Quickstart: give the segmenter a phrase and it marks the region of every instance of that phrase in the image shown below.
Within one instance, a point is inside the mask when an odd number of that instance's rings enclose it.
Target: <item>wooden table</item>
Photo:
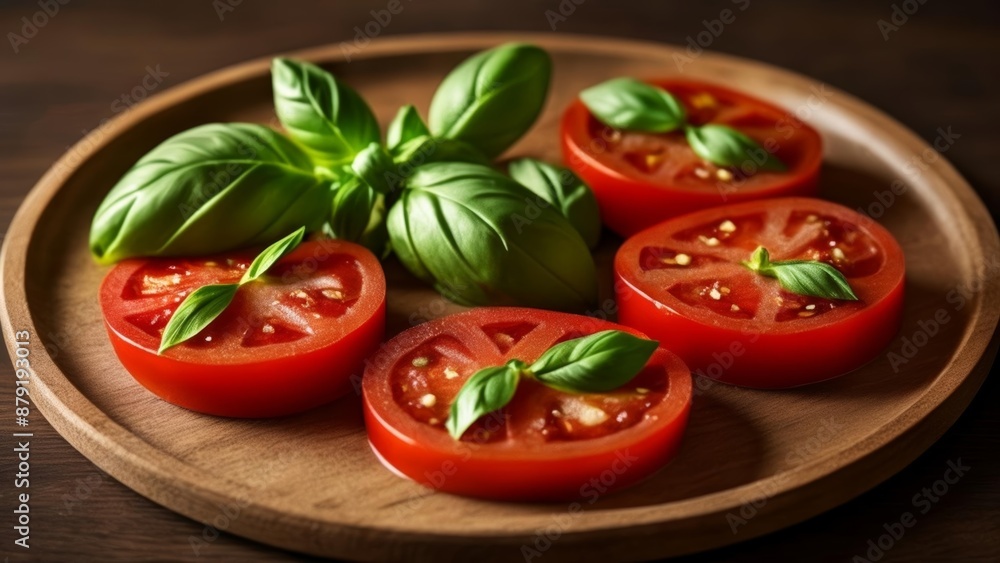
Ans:
[[[978,190],[995,217],[1000,213],[1000,171],[994,139],[1000,116],[995,93],[1000,86],[1000,9],[992,2],[927,2],[912,13],[916,0],[899,1],[896,16],[891,2],[820,2],[749,0],[710,2],[574,0],[500,3],[418,0],[402,0],[403,10],[377,29],[379,35],[485,29],[553,30],[558,33],[603,34],[680,44],[698,40],[699,32],[716,29],[708,48],[770,62],[812,76],[873,103],[931,142],[942,127],[960,135],[946,155]],[[150,6],[96,1],[62,4],[54,15],[40,15],[38,2],[0,6],[0,29],[8,33],[0,65],[0,223],[6,226],[26,193],[51,163],[84,135],[140,99],[222,66],[267,54],[353,38],[388,2],[253,2],[249,0],[198,0]],[[855,556],[866,557],[874,542],[906,512],[915,513],[916,521],[879,561],[1000,561],[1000,381],[988,381],[964,416],[932,449],[888,482],[832,511],[784,531],[685,560],[738,562],[768,560],[851,561]],[[204,526],[166,510],[117,483],[67,444],[36,411],[31,416],[31,550],[15,547],[12,511],[16,506],[12,477],[17,471],[13,439],[14,375],[9,361],[0,365],[0,510],[0,553],[14,560],[299,560],[298,556],[226,534],[192,547],[191,538],[203,538]],[[913,498],[942,478],[950,463],[967,465],[970,470],[933,503]],[[747,5],[730,24],[713,24],[724,8]],[[31,29],[22,18],[45,23]]]

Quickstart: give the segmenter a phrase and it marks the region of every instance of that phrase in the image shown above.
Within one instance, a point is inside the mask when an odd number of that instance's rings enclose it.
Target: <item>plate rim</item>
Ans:
[[[660,505],[612,509],[618,526],[608,527],[608,520],[587,527],[582,517],[559,544],[586,546],[585,536],[601,531],[625,540],[677,521],[723,515],[744,505],[764,483],[779,475],[788,476],[767,503],[779,507],[798,489],[823,480],[841,480],[864,458],[902,449],[902,441],[920,439],[918,454],[890,457],[877,478],[867,477],[864,484],[852,487],[854,493],[782,524],[776,517],[724,542],[712,542],[715,547],[752,538],[826,511],[883,482],[911,462],[951,426],[976,394],[990,368],[981,364],[997,353],[993,335],[1000,317],[1000,278],[986,278],[983,260],[970,265],[971,273],[985,280],[975,312],[946,365],[906,411],[870,432],[865,438],[825,456],[740,486]],[[76,449],[129,488],[171,510],[206,524],[219,513],[212,503],[233,501],[205,484],[211,483],[239,489],[240,485],[186,463],[152,446],[106,415],[59,369],[45,350],[37,346],[32,351],[32,381],[35,403],[52,426]],[[272,56],[288,56],[325,64],[345,61],[339,42],[268,55],[200,75],[148,98],[78,141],[57,160],[25,197],[9,226],[0,255],[1,307],[0,321],[13,359],[13,330],[29,330],[38,343],[24,284],[28,252],[45,209],[80,164],[93,158],[120,134],[140,125],[147,117],[231,83],[256,78],[269,72]],[[249,503],[259,516],[238,519],[228,531],[272,545],[319,554],[372,554],[387,533],[395,541],[438,547],[460,548],[448,539],[487,539],[517,545],[535,536],[523,530],[495,530],[465,534],[431,534],[426,531],[311,518],[303,513],[276,510],[248,486],[241,487],[259,499]],[[683,46],[594,35],[511,32],[466,32],[389,36],[374,40],[349,62],[362,61],[406,52],[429,53],[479,49],[507,41],[527,41],[557,49],[658,57],[683,51]],[[950,190],[935,195],[947,200],[948,209],[939,211],[967,215],[971,231],[963,233],[974,245],[978,259],[1000,254],[1000,238],[988,210],[969,184],[942,155],[928,167]],[[863,101],[833,86],[837,108],[881,128],[909,153],[915,154],[930,146],[904,125]],[[294,542],[282,543],[260,538],[253,530],[269,520],[287,525],[320,523],[344,550],[333,550]],[[705,50],[700,56],[721,63],[758,67],[792,84],[818,84],[819,80],[760,61]],[[207,502],[170,502],[182,492],[195,493]],[[121,471],[111,460],[125,461],[131,469]],[[832,457],[842,458],[831,471],[826,462]]]

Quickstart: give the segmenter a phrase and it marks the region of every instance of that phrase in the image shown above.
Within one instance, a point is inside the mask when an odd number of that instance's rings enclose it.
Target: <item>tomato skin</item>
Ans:
[[[443,492],[504,501],[562,501],[586,499],[636,483],[658,470],[677,453],[690,408],[692,387],[689,369],[675,355],[659,348],[648,365],[664,365],[669,375],[670,391],[661,403],[649,411],[657,416],[656,423],[646,420],[617,433],[587,440],[528,445],[506,442],[499,444],[456,441],[442,431],[417,422],[401,411],[394,401],[384,370],[390,369],[420,337],[412,338],[406,335],[415,331],[431,334],[435,323],[449,322],[446,317],[407,331],[386,344],[384,356],[370,363],[363,381],[364,414],[370,444],[379,460],[397,474]],[[518,308],[482,308],[451,317],[476,317],[494,319],[543,319],[559,322],[575,322],[588,333],[615,328],[643,336],[633,329],[605,321],[565,314]]]
[[[693,373],[734,385],[756,388],[788,388],[824,381],[857,369],[878,356],[892,341],[900,329],[903,310],[905,280],[902,250],[888,231],[873,221],[833,203],[804,198],[789,198],[747,203],[695,213],[665,221],[630,238],[619,251],[615,260],[615,286],[620,322],[659,339],[688,363]],[[637,248],[656,240],[666,240],[670,233],[704,221],[706,216],[717,218],[768,208],[810,206],[853,219],[876,240],[885,259],[884,270],[868,278],[876,278],[871,301],[845,318],[799,330],[773,326],[773,330],[757,330],[721,319],[703,316],[695,318],[677,302],[664,302],[650,295],[652,288],[639,279],[634,264]],[[853,285],[869,282],[850,280]]]
[[[620,163],[611,164],[604,154],[607,150],[607,140],[593,136],[590,128],[594,119],[585,105],[577,98],[565,110],[561,123],[561,146],[565,163],[591,187],[598,201],[603,222],[612,230],[624,237],[628,237],[663,220],[701,209],[764,198],[794,196],[815,196],[818,191],[818,180],[822,157],[822,143],[818,132],[777,107],[733,90],[706,83],[677,79],[661,79],[648,81],[674,92],[679,88],[700,90],[778,115],[784,114],[788,117],[775,120],[774,131],[779,143],[785,142],[785,136],[792,133],[802,139],[804,157],[786,173],[778,174],[767,185],[726,189],[692,190],[663,179],[624,172]]]
[[[139,383],[164,400],[178,406],[211,415],[248,418],[282,416],[304,411],[332,401],[344,395],[353,388],[352,378],[361,375],[366,357],[376,349],[385,332],[385,282],[378,260],[363,247],[341,241],[328,241],[323,244],[334,252],[348,252],[357,259],[365,273],[365,298],[363,318],[353,330],[332,341],[308,347],[303,351],[282,355],[272,344],[269,351],[210,364],[193,361],[189,353],[157,355],[156,343],[147,341],[123,325],[116,303],[125,279],[149,260],[134,259],[121,262],[106,276],[101,288],[101,303],[111,344],[123,366]],[[278,264],[312,252],[314,243],[305,243]]]

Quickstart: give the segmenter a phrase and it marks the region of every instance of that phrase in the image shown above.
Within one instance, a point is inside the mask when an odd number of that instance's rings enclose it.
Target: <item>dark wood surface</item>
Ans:
[[[946,155],[977,189],[996,218],[1000,213],[1000,177],[993,138],[1000,113],[994,94],[1000,85],[1000,7],[993,3],[927,1],[884,40],[878,21],[892,19],[892,2],[809,2],[746,0],[719,2],[624,2],[564,0],[565,20],[555,22],[556,32],[602,34],[682,44],[699,33],[726,8],[747,7],[711,41],[710,49],[770,62],[820,79],[871,102],[932,142],[941,126],[961,135]],[[30,39],[21,27],[41,9],[36,2],[4,3],[0,10],[0,27],[7,39],[0,62],[0,218],[4,229],[27,191],[56,158],[103,120],[123,111],[134,91],[139,96],[149,69],[159,69],[163,81],[145,80],[153,93],[231,63],[286,50],[353,39],[356,25],[362,28],[389,2],[262,2],[229,0],[159,3],[155,6],[78,0],[61,6]],[[965,415],[933,448],[897,476],[835,510],[775,534],[688,559],[692,561],[750,561],[773,560],[850,561],[866,552],[905,512],[914,513],[916,521],[879,561],[1000,561],[1000,425],[1000,383],[988,381]],[[31,550],[14,546],[15,475],[13,370],[6,360],[0,370],[0,495],[0,553],[12,560],[295,560],[299,557],[226,534],[192,547],[192,538],[213,538],[212,530],[152,503],[109,478],[59,437],[36,411],[31,415]],[[532,2],[479,2],[402,0],[403,10],[378,29],[380,35],[484,29],[551,30],[546,10],[559,11],[559,0]],[[913,501],[958,461],[972,469],[935,502]],[[13,50],[8,32],[23,34],[27,41]],[[220,18],[216,7],[236,4]]]

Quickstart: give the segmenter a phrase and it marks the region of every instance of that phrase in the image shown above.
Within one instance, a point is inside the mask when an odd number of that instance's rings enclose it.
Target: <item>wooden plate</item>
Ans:
[[[534,549],[551,559],[644,558],[692,552],[747,539],[808,518],[871,488],[913,460],[951,425],[981,385],[996,349],[986,351],[998,319],[1000,243],[990,217],[969,186],[935,150],[885,115],[841,91],[760,63],[705,53],[683,68],[686,75],[735,85],[787,107],[822,131],[827,147],[822,183],[825,197],[872,211],[899,238],[908,258],[907,306],[902,333],[888,350],[908,360],[895,371],[888,355],[836,381],[788,391],[753,391],[702,381],[680,457],[655,477],[622,493],[582,498],[579,513],[566,504],[509,504],[478,501],[430,492],[383,469],[368,448],[356,396],[299,416],[276,420],[229,420],[195,414],[160,401],[133,381],[119,365],[107,340],[97,303],[97,286],[105,271],[89,259],[86,242],[90,218],[105,193],[139,156],[175,132],[212,120],[273,122],[268,61],[263,59],[213,73],[152,98],[80,142],[51,169],[28,196],[10,228],[3,250],[3,326],[9,347],[15,330],[31,331],[32,398],[54,427],[75,447],[117,479],[155,502],[219,529],[300,552],[361,559],[442,558],[516,559]],[[375,41],[348,64],[336,44],[290,55],[322,63],[364,94],[384,125],[400,105],[413,102],[424,111],[441,76],[470,53],[511,39],[542,44],[554,57],[556,73],[550,102],[537,127],[510,152],[559,160],[556,131],[560,111],[582,87],[616,75],[675,75],[682,48],[575,36],[482,34],[403,38]],[[460,309],[416,282],[394,262],[388,262],[390,332]],[[617,242],[608,237],[598,255],[607,296],[610,260]],[[947,317],[932,337],[917,336],[937,318]],[[893,180],[908,188],[887,204]]]

